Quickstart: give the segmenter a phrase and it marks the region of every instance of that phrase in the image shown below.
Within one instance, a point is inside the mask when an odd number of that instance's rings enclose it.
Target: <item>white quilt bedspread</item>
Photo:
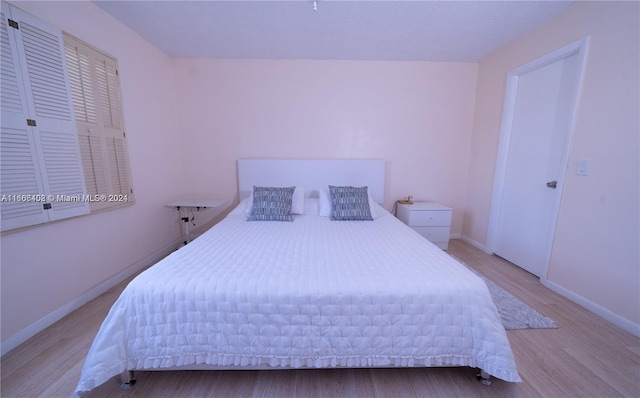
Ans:
[[[222,366],[303,367],[464,366],[477,367],[500,379],[513,382],[520,380],[508,339],[485,283],[462,265],[382,209],[382,215],[373,221],[333,221],[317,215],[317,201],[308,198],[304,215],[296,216],[295,222],[246,222],[246,216],[237,210],[201,236],[142,273],[129,284],[112,308],[100,329],[88,354],[76,392],[90,390],[124,371],[204,364]]]

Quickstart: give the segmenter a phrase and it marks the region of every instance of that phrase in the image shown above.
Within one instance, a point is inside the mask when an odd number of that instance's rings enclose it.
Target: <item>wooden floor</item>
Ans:
[[[475,380],[475,370],[468,368],[359,369],[315,370],[141,372],[137,374],[138,383],[130,390],[121,392],[116,378],[85,395],[92,397],[395,397],[640,397],[640,340],[542,286],[534,276],[497,257],[488,255],[462,241],[453,240],[448,251],[557,323],[559,329],[516,330],[507,332],[523,382],[509,383],[494,379],[491,386],[484,386]],[[86,353],[102,321],[124,286],[124,282],[3,356],[1,362],[2,377],[0,395],[4,397],[69,397],[75,389]]]

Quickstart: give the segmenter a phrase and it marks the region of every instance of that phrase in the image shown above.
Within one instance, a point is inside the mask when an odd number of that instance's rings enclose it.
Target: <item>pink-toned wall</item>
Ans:
[[[160,255],[180,237],[179,227],[172,224],[172,211],[163,205],[179,188],[182,165],[176,143],[178,139],[172,64],[169,58],[90,2],[30,2],[11,2],[27,12],[89,43],[118,58],[119,62],[123,101],[136,203],[132,206],[46,225],[16,233],[3,234],[1,238],[1,287],[2,323],[1,328],[3,347],[6,340],[72,302],[92,289],[150,256]]]
[[[416,199],[437,200],[454,207],[453,231],[480,245],[485,244],[506,71],[588,34],[593,36],[570,162],[583,158],[592,159],[592,174],[586,178],[568,174],[548,280],[631,323],[638,324],[639,265],[638,240],[638,3],[579,3],[555,20],[479,63],[373,62],[343,61],[172,60],[90,2],[12,2],[26,11],[118,57],[136,200],[136,205],[1,236],[2,342],[23,332],[115,276],[175,245],[180,236],[174,213],[163,204],[187,191],[236,201],[236,159],[254,157],[351,158],[383,158],[387,160],[386,208],[403,195],[413,194]],[[216,214],[204,212],[197,219],[202,226]]]
[[[237,191],[236,160],[240,158],[384,158],[387,164],[386,207],[390,210],[395,200],[410,194],[417,200],[437,200],[454,208],[452,233],[460,235],[466,186],[476,81],[477,65],[473,63],[386,62],[284,60],[210,60],[178,59],[175,63],[182,157],[187,173],[187,186],[193,190],[203,187],[214,187],[216,193],[226,199],[234,199]]]
[[[467,196],[463,226],[463,237],[481,246],[486,243],[494,175],[507,71],[586,36],[591,37],[582,92],[579,105],[549,269],[546,278],[549,286],[632,331],[640,332],[640,239],[639,156],[640,142],[639,94],[640,2],[579,2],[562,15],[480,62]],[[591,159],[591,167],[589,176],[579,176],[575,174],[578,159]]]

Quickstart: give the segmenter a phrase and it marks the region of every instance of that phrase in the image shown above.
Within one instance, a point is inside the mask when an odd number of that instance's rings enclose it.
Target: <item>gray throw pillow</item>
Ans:
[[[253,206],[247,221],[293,221],[292,208],[292,197],[296,187],[279,188],[281,187],[260,187],[254,186],[253,193]]]
[[[332,205],[331,212],[331,220],[346,220],[369,221],[373,220],[369,204],[368,187],[334,186],[329,185],[330,196]]]

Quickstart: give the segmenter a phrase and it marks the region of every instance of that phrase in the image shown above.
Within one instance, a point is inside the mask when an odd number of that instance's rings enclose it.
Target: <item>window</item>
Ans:
[[[66,53],[65,46],[67,39],[57,27],[48,24],[3,1],[1,5],[0,120],[0,226],[2,231],[15,229],[86,214],[98,210],[120,206],[133,202],[126,138],[123,120],[116,60],[70,37]]]
[[[90,203],[91,211],[117,206],[133,202],[133,191],[131,185],[126,136],[123,123],[117,60],[64,32],[64,44],[72,98],[87,191],[90,197],[104,195],[108,198],[117,200],[95,201]]]
[[[89,203],[82,200],[86,192],[71,100],[68,89],[61,31],[2,1],[1,45],[2,49],[1,76],[0,163],[0,203],[1,227],[3,231],[62,219],[89,213]]]

